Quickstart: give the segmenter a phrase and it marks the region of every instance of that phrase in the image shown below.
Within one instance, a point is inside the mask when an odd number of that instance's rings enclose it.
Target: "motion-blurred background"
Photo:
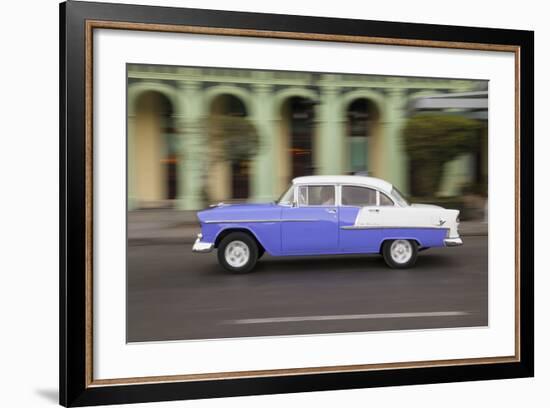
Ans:
[[[128,300],[127,341],[156,341],[186,339],[478,326],[487,325],[487,229],[485,208],[487,196],[487,122],[488,90],[486,81],[204,68],[128,65]],[[353,174],[366,174],[391,181],[414,202],[428,202],[462,210],[460,232],[465,242],[464,247],[435,249],[424,252],[414,270],[389,271],[378,256],[280,258],[264,256],[252,275],[231,276],[218,265],[214,254],[193,254],[190,248],[199,230],[195,211],[217,202],[267,202],[277,199],[294,177],[315,174]],[[306,316],[338,315],[334,321],[303,320],[287,323],[242,324],[246,319]],[[413,313],[415,317],[350,319],[346,316],[391,313]],[[442,311],[451,311],[450,316],[431,316]]]
[[[273,201],[283,192],[293,177],[314,174],[365,174],[391,181],[414,202],[428,202],[462,210],[461,219],[484,220],[487,194],[487,128],[488,86],[487,81],[253,70],[218,68],[199,68],[141,65],[128,65],[128,207],[131,213],[130,222],[161,214],[181,220],[194,220],[194,212],[215,202],[256,201]]]

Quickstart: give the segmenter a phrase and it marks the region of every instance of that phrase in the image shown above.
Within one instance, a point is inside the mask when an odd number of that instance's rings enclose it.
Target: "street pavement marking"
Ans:
[[[245,324],[280,323],[294,322],[315,321],[346,320],[369,319],[407,318],[430,317],[464,316],[469,314],[468,312],[460,311],[442,311],[440,312],[430,312],[408,313],[392,313],[370,314],[329,315],[313,316],[283,317],[259,318],[234,320],[228,321],[228,323],[237,324]]]

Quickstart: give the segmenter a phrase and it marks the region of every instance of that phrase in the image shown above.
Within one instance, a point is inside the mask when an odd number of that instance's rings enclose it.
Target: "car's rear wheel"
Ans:
[[[246,273],[251,271],[254,267],[258,258],[258,247],[254,239],[249,234],[242,232],[233,232],[223,238],[218,247],[217,255],[219,263],[227,270],[234,273]]]
[[[385,241],[383,245],[382,254],[386,263],[389,267],[399,269],[413,267],[416,261],[418,253],[418,247],[416,242],[412,240],[405,240],[399,239],[397,240],[391,240]]]

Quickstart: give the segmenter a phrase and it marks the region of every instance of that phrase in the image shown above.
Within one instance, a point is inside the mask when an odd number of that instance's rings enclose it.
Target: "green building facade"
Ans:
[[[246,200],[251,201],[271,201],[278,197],[293,177],[308,174],[347,174],[360,171],[389,181],[406,193],[409,189],[409,167],[402,140],[402,130],[416,100],[429,96],[480,90],[480,81],[341,74],[334,74],[216,68],[201,68],[137,65],[128,65],[128,192],[130,209],[161,206],[171,206],[178,209],[196,210],[216,201]],[[256,128],[259,145],[257,152],[245,161],[208,160],[211,150],[204,125],[210,118],[224,116],[244,118]],[[453,170],[469,163],[467,158]]]

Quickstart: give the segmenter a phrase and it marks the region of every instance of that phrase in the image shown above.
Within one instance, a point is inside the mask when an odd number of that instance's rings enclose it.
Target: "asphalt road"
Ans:
[[[488,309],[487,236],[473,236],[464,238],[465,243],[463,247],[434,249],[421,252],[414,268],[405,270],[393,270],[386,267],[380,256],[339,256],[279,258],[264,256],[251,274],[233,275],[225,271],[218,265],[215,253],[197,254],[191,252],[191,245],[170,244],[128,246],[127,339],[131,342],[306,334],[369,331],[484,326],[488,324]]]

